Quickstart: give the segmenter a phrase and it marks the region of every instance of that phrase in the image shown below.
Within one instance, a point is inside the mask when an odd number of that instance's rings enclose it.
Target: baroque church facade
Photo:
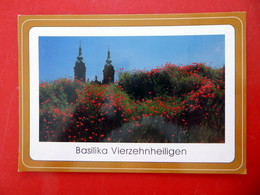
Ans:
[[[97,80],[97,76],[95,76],[95,80],[90,82],[94,82],[100,84],[108,84],[114,82],[114,78],[115,72],[113,64],[112,66],[112,61],[110,57],[110,50],[108,49],[106,64],[104,65],[103,74],[103,79],[102,83]],[[85,63],[83,62],[82,51],[81,45],[80,44],[79,50],[79,54],[75,63],[74,70],[74,80],[78,80],[82,82],[86,82],[86,72],[87,69]],[[90,81],[88,80],[87,80],[88,83]]]

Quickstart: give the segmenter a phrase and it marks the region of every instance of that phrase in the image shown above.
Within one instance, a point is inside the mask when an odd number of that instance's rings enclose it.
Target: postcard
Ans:
[[[19,171],[110,172],[188,173],[246,174],[246,34],[245,13],[174,14],[156,15],[113,15],[19,16],[19,123]]]

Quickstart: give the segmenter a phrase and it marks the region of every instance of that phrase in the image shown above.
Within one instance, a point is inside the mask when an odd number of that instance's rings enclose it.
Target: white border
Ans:
[[[235,33],[234,28],[230,25],[205,25],[201,26],[184,26],[150,27],[35,27],[30,30],[29,37],[29,56],[30,78],[30,155],[33,160],[66,161],[99,161],[142,162],[219,162],[224,163],[233,162],[235,155]],[[225,144],[145,144],[111,143],[55,143],[39,142],[39,60],[38,37],[41,36],[136,36],[191,35],[215,35],[221,34],[225,36],[225,64],[226,71],[225,80],[226,84],[225,105],[226,106],[225,113],[226,120],[225,127]],[[140,147],[145,148],[158,148],[169,147],[175,149],[186,149],[189,155],[172,157],[166,156],[142,156],[138,155],[134,156],[124,155],[76,155],[75,150],[75,146],[86,147],[96,146],[103,147],[110,147],[111,145],[114,147],[118,146],[121,148],[136,148]]]

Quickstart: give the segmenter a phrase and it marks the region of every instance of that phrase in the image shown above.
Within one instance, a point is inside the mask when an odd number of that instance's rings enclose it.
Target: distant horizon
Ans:
[[[187,36],[150,36],[116,37],[39,37],[39,73],[40,82],[42,81],[46,82],[56,80],[60,78],[70,77],[74,78],[74,68],[79,52],[80,41],[81,44],[83,60],[86,66],[86,81],[89,77],[90,81],[94,80],[96,74],[99,81],[103,81],[103,70],[107,56],[108,49],[110,48],[112,64],[115,70],[119,70],[123,67],[125,71],[131,71],[135,69],[140,70],[149,70],[158,66],[164,65],[168,62],[179,66],[190,65],[193,63],[205,63],[205,65],[216,68],[222,68],[225,64],[225,35],[189,35]]]

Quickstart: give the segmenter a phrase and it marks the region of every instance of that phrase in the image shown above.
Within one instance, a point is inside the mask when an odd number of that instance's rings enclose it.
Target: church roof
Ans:
[[[111,65],[112,66],[111,62],[112,64],[112,60],[110,58],[110,50],[108,48],[107,60],[106,61],[106,65]]]
[[[82,61],[83,60],[82,53],[81,44],[80,42],[79,53],[78,58],[77,56],[78,61]]]

